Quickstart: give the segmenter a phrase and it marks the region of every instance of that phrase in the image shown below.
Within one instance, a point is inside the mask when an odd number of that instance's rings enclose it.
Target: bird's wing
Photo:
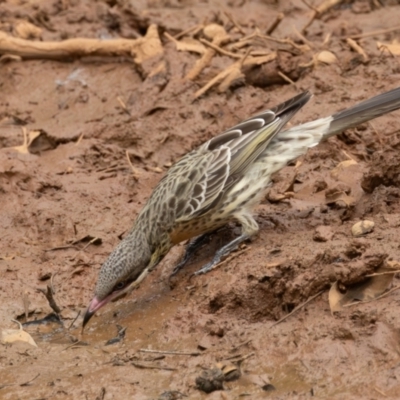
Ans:
[[[266,110],[252,118],[244,121],[207,142],[185,157],[173,167],[172,174],[177,176],[178,186],[170,193],[177,197],[177,217],[180,221],[189,219],[204,214],[221,198],[228,188],[242,176],[248,167],[265,149],[274,137],[286,123],[311,97],[309,93],[305,92],[285,102],[271,110]]]

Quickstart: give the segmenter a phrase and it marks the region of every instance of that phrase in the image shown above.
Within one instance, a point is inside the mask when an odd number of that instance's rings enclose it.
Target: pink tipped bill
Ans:
[[[95,313],[95,312],[106,304],[111,300],[111,296],[107,296],[104,300],[100,300],[96,297],[93,298],[89,305],[84,317],[82,325],[82,331],[86,325],[91,318]]]

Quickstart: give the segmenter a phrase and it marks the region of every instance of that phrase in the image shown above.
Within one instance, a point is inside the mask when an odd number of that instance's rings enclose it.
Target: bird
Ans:
[[[241,234],[216,252],[212,260],[201,268],[195,275],[206,273],[243,242],[256,234],[259,228],[254,216],[254,209],[261,201],[267,188],[271,183],[271,176],[292,161],[306,153],[308,149],[345,130],[400,108],[400,87],[371,98],[335,114],[283,130],[286,123],[313,97],[310,92],[306,91],[272,108],[263,111],[216,136],[185,155],[172,166],[156,186],[127,235],[119,243],[101,267],[92,299],[83,318],[82,331],[96,311],[111,301],[119,298],[133,290],[160,262],[172,247],[186,240],[190,240],[183,258],[171,274],[176,274],[207,235],[232,221],[236,221],[241,227]]]

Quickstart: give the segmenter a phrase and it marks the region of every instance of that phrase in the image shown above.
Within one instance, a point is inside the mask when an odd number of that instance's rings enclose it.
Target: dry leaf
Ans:
[[[4,343],[12,343],[20,341],[28,343],[33,346],[38,347],[37,345],[31,336],[31,335],[26,332],[22,329],[22,325],[17,321],[14,320],[12,321],[20,325],[20,329],[17,330],[13,329],[4,329],[2,332],[1,337],[1,341]]]
[[[329,294],[329,303],[332,314],[334,312],[341,311],[344,307],[357,301],[367,301],[374,300],[385,292],[392,282],[395,271],[392,273],[384,274],[368,278],[364,281],[344,288],[344,291],[339,290],[338,282],[335,282],[331,287]],[[376,273],[391,272],[392,269],[385,267],[377,269]]]
[[[248,374],[250,375],[245,375],[244,379],[260,387],[262,390],[267,391],[271,391],[275,390],[275,388],[270,382],[269,378],[267,374],[255,375],[257,374]]]
[[[337,57],[331,52],[325,50],[318,53],[316,57],[317,61],[327,64],[331,64],[339,62],[338,61]]]
[[[27,133],[25,128],[23,128],[24,141],[22,145],[13,147],[16,150],[21,153],[25,154],[29,153],[36,154],[46,150],[53,149],[57,146],[53,138],[50,137],[45,131],[41,130],[29,131],[31,132]]]
[[[349,159],[351,160],[346,160],[339,163],[336,167],[331,170],[331,175],[332,177],[337,179],[339,177],[340,173],[344,171],[349,167],[353,165],[357,165],[357,162],[353,160]]]
[[[351,196],[350,196],[343,192],[337,192],[326,197],[326,204],[333,204],[333,203],[340,207],[344,205],[340,203],[344,203],[345,207],[350,208],[354,207],[356,203],[355,197]]]
[[[240,369],[236,366],[230,363],[225,364],[221,362],[216,364],[216,367],[220,369],[223,372],[225,381],[233,381],[239,379],[241,374]]]
[[[388,50],[391,54],[396,55],[400,55],[400,43],[396,40],[389,44],[378,42],[377,41],[377,46],[379,50]]]
[[[397,270],[400,269],[400,262],[395,260],[388,260],[390,261],[386,261],[386,263],[385,263],[389,269]]]
[[[196,53],[200,54],[204,54],[206,50],[205,46],[203,44],[196,40],[192,38],[186,38],[179,41],[175,41],[176,47],[178,51],[187,51]]]

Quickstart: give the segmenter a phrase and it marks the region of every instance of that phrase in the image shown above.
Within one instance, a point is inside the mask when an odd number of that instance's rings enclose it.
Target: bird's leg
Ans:
[[[191,257],[195,252],[196,250],[202,246],[212,233],[213,232],[204,234],[198,236],[189,242],[186,247],[185,252],[185,253],[182,259],[177,265],[170,276],[171,277],[177,274],[186,264]]]
[[[202,268],[194,273],[194,275],[198,275],[207,273],[211,270],[225,257],[238,248],[239,244],[240,244],[254,235],[258,232],[259,228],[257,223],[254,219],[250,214],[244,214],[234,217],[242,224],[242,234],[237,238],[233,240],[218,250],[215,255],[212,261],[203,266]]]

